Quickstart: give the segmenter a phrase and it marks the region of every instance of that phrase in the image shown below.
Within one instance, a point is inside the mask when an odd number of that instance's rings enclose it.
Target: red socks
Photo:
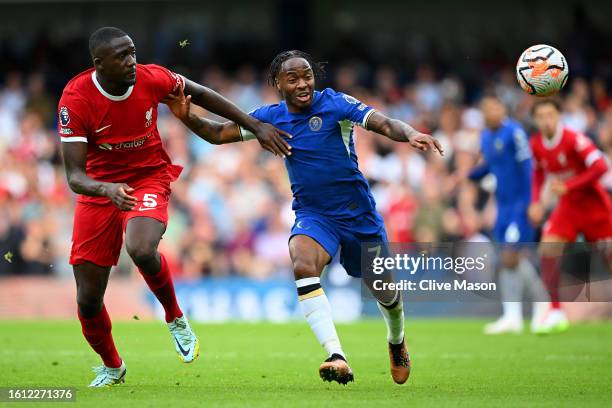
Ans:
[[[554,256],[542,256],[541,263],[542,279],[547,289],[550,296],[551,309],[560,309],[559,293],[560,277],[560,264],[561,258]]]
[[[150,289],[155,295],[162,305],[165,311],[165,319],[167,323],[172,322],[175,318],[183,316],[183,314],[179,306],[177,301],[172,278],[164,255],[160,253],[161,270],[155,275],[151,276],[144,273],[139,269],[140,272]]]
[[[112,326],[108,313],[104,305],[98,315],[92,318],[85,318],[78,312],[78,317],[81,323],[82,329],[84,336],[94,351],[99,354],[102,359],[105,366],[113,368],[117,368],[121,366],[122,361],[117,351],[111,334]]]
[[[112,368],[117,368],[121,366],[122,361],[116,349],[111,333],[112,327],[111,321],[105,306],[103,305],[99,313],[94,318],[85,318],[78,311],[78,317],[81,323],[83,335],[95,352],[100,355],[105,366]],[[163,255],[160,253],[161,269],[155,276],[149,276],[140,271],[149,287],[163,306],[165,311],[166,322],[170,322],[183,315],[178,305],[172,280],[167,263]]]

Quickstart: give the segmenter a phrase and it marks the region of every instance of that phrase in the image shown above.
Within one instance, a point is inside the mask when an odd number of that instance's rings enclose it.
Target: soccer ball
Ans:
[[[523,90],[529,94],[541,97],[554,95],[565,86],[568,78],[569,70],[567,62],[564,56],[558,50],[551,46],[543,44],[539,44],[530,47],[523,52],[518,60],[516,67],[516,73],[518,81]]]

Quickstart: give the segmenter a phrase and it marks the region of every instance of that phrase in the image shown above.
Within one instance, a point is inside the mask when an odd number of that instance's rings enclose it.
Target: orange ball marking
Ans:
[[[532,68],[531,76],[533,77],[537,77],[543,75],[549,67],[550,64],[546,61],[536,60],[538,61],[535,61],[529,62],[529,67]]]

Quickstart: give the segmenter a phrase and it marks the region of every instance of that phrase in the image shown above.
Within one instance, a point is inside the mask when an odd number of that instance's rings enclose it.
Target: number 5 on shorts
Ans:
[[[146,193],[143,197],[143,206],[147,208],[153,208],[157,206],[158,204],[155,198],[157,198],[157,194],[150,194]]]

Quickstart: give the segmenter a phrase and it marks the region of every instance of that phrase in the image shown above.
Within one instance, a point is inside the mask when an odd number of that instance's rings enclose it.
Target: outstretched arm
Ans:
[[[367,129],[385,136],[392,140],[400,142],[407,142],[413,147],[422,151],[427,151],[429,150],[436,151],[443,156],[443,149],[437,140],[430,135],[419,132],[404,122],[399,120],[390,118],[376,110],[367,120],[366,127]]]
[[[254,134],[263,148],[275,154],[284,157],[290,153],[290,146],[282,137],[285,133],[277,129],[272,125],[258,121],[257,119],[241,111],[238,107],[221,95],[211,89],[198,84],[190,80],[185,79],[184,93],[191,96],[191,101],[196,104],[218,115],[228,119],[248,130]]]
[[[218,145],[242,141],[242,139],[238,125],[233,122],[226,122],[222,123],[198,117],[191,112],[188,117],[183,122],[193,133],[210,143]]]
[[[240,132],[240,128],[236,123],[228,121],[223,123],[214,121],[199,117],[190,111],[191,94],[185,97],[183,90],[179,90],[178,95],[170,95],[162,101],[167,104],[172,113],[179,119],[195,134],[211,144],[224,144],[242,141],[242,137]]]

